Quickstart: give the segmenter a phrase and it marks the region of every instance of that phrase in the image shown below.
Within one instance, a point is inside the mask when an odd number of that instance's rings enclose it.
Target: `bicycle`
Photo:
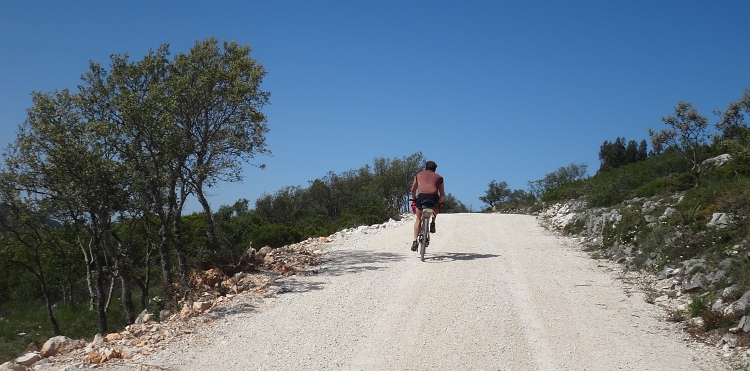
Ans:
[[[418,236],[419,250],[420,257],[421,261],[424,261],[424,256],[426,251],[426,247],[429,246],[430,238],[430,229],[429,227],[432,216],[434,213],[434,203],[424,199],[423,204],[421,219],[421,223]]]
[[[422,217],[419,235],[418,234],[419,248],[419,252],[421,261],[425,261],[424,256],[426,251],[426,247],[429,245],[430,239],[430,231],[429,226],[432,215],[435,209],[427,207],[423,207],[422,212]]]

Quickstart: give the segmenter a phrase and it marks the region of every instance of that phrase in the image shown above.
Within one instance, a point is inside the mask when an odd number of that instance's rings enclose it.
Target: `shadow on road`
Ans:
[[[435,255],[431,256],[428,250],[428,254],[425,254],[425,261],[436,262],[468,261],[480,259],[493,258],[500,257],[500,255],[492,254],[465,253],[448,253]]]
[[[383,253],[368,251],[353,251],[349,250],[336,252],[334,258],[326,263],[321,269],[321,273],[335,276],[352,273],[383,269],[387,263],[403,260],[404,256],[402,254],[388,253]]]
[[[274,283],[276,293],[281,294],[291,292],[305,292],[323,289],[326,283],[315,278],[309,279],[298,279],[305,276],[315,277],[336,276],[347,274],[354,274],[366,271],[372,271],[385,268],[388,263],[403,260],[404,256],[399,254],[389,253],[380,253],[368,251],[338,251],[333,257],[322,265],[314,268],[305,273],[298,276],[292,276],[278,281]]]

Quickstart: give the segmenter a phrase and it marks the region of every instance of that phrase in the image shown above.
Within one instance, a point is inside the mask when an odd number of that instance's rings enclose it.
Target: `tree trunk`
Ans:
[[[52,304],[49,295],[47,291],[46,283],[44,278],[42,274],[40,281],[40,287],[42,291],[45,300],[47,315],[49,320],[53,327],[53,331],[56,336],[61,334],[61,331],[52,311]]]
[[[172,233],[173,241],[178,257],[178,262],[180,274],[180,278],[183,283],[185,283],[187,279],[187,275],[188,269],[187,259],[184,247],[181,240],[181,219],[178,213],[175,213],[175,216],[173,220],[173,226]]]
[[[129,266],[121,265],[120,272],[120,279],[122,292],[122,296],[123,308],[125,312],[125,318],[126,324],[134,324],[136,317],[135,310],[132,298],[132,274]]]
[[[181,208],[178,202],[176,191],[176,180],[174,180],[170,186],[168,197],[168,207],[172,216],[173,228],[172,241],[178,257],[178,264],[180,279],[183,284],[187,283],[188,271],[186,254],[181,241],[181,230],[180,217]]]
[[[169,247],[169,234],[164,220],[162,220],[162,225],[159,232],[161,238],[159,247],[159,251],[161,256],[161,262],[163,278],[163,286],[168,287],[173,281],[171,269],[171,263]]]
[[[105,303],[104,278],[104,264],[101,256],[98,251],[93,253],[93,258],[95,262],[97,275],[95,288],[97,297],[97,307],[98,321],[99,333],[103,335],[107,334],[108,327],[107,323]]]
[[[91,250],[93,239],[90,240],[89,247],[89,251],[87,252],[80,239],[80,234],[78,238],[79,245],[83,254],[86,267],[86,276],[87,288],[89,292],[89,310],[94,311],[94,306],[96,294],[93,287],[91,273],[91,264],[94,263],[93,258],[93,253],[92,255]]]
[[[210,206],[204,194],[202,181],[199,180],[195,186],[196,192],[196,196],[203,208],[205,218],[206,222],[206,231],[208,240],[209,248],[213,251],[217,251],[220,247],[217,236],[216,237],[215,227]]]

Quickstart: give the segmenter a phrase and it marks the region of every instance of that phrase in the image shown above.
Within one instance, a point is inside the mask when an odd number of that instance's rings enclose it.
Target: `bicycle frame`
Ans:
[[[422,209],[421,218],[421,223],[419,235],[419,250],[421,261],[424,261],[424,256],[426,248],[429,244],[430,238],[430,233],[429,226],[431,218],[434,212],[434,208],[426,208],[426,207]]]

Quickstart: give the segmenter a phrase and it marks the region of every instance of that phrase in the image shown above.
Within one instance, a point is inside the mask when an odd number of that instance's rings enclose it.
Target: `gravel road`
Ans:
[[[316,275],[286,278],[282,284],[286,292],[256,305],[251,309],[216,320],[186,340],[175,342],[165,350],[137,362],[156,366],[148,369],[187,370],[685,370],[725,370],[717,356],[709,350],[686,346],[673,326],[658,318],[663,315],[640,294],[628,295],[615,274],[544,229],[533,216],[490,214],[455,214],[438,216],[437,231],[423,263],[410,249],[411,222],[326,244],[331,258]],[[104,366],[108,369],[135,369],[134,363]]]

